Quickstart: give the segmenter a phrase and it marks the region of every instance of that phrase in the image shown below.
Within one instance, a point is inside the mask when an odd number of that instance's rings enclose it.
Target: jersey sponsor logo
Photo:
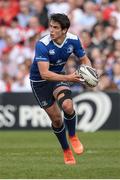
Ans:
[[[55,53],[55,49],[51,49],[50,51],[49,49],[49,55],[54,55]]]
[[[58,59],[56,62],[56,64],[54,64],[50,63],[51,66],[57,66],[66,64],[66,62],[62,62],[64,61],[62,59]]]
[[[62,61],[62,59],[59,59],[55,62],[58,64],[60,64]]]
[[[66,64],[66,62],[62,62],[58,64],[50,64],[50,66],[61,66],[65,64]]]
[[[46,60],[48,59],[41,56],[34,58],[37,60]]]
[[[42,107],[46,106],[47,105],[48,105],[47,101],[42,101],[41,104]]]
[[[66,82],[61,82],[57,83],[56,87],[63,86],[68,86],[69,88],[69,84]]]
[[[74,48],[72,47],[74,46],[70,45],[69,46],[67,50],[67,53],[72,53]]]

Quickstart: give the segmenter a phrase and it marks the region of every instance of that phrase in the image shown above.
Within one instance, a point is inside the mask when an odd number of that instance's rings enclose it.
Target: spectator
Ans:
[[[116,0],[115,3],[115,10],[110,14],[114,17],[116,17],[117,21],[117,25],[120,30],[120,0]]]
[[[66,0],[68,1],[62,0],[20,0],[19,1],[13,0],[7,0],[5,1],[1,0],[0,3],[0,80],[3,85],[3,91],[10,92],[13,84],[18,83],[20,86],[20,76],[23,81],[23,86],[22,88],[26,91],[30,91],[30,89],[26,89],[26,85],[28,80],[28,73],[34,54],[34,45],[37,39],[44,36],[48,33],[48,18],[51,13],[60,12],[65,13],[70,17],[71,23],[70,32],[77,34],[81,39],[82,43],[86,50],[87,54],[91,60],[94,66],[98,71],[99,75],[106,73],[109,78],[119,87],[119,74],[120,52],[120,25],[119,21],[120,7],[120,0],[113,1],[111,0],[90,0],[92,1],[84,0]],[[77,60],[74,59],[74,57],[70,57],[70,59],[66,68],[68,73],[72,72],[77,66]],[[81,91],[85,88],[79,84],[71,84],[71,87],[75,93],[75,91]],[[24,64],[26,73],[19,68],[20,64]],[[19,78],[16,78],[18,74]],[[104,83],[104,80],[100,81]],[[113,89],[110,84],[109,89],[110,87]],[[23,76],[21,75],[23,72]]]
[[[28,74],[29,74],[29,70],[28,69],[25,65],[24,63],[19,65],[19,69],[16,77],[16,81],[12,84],[11,89],[12,92],[27,92],[31,91],[31,88],[29,82],[28,84],[29,79]]]
[[[11,20],[11,24],[9,28],[7,28],[7,35],[9,35],[14,43],[16,44],[17,43],[20,41],[21,41],[22,38],[24,38],[24,30],[19,24],[18,19],[19,18],[15,17]]]
[[[48,27],[48,11],[45,5],[45,1],[43,0],[39,0],[41,1],[37,0],[33,2],[34,10],[34,14],[38,17],[39,21],[39,25],[40,23],[46,30]]]
[[[83,28],[83,29],[91,31],[94,25],[96,24],[97,20],[95,14],[96,10],[96,6],[95,3],[94,3],[91,1],[86,1],[88,2],[84,3],[83,7],[84,9],[84,13],[80,23]]]
[[[120,27],[119,29],[117,25],[117,21],[116,17],[112,16],[110,16],[109,20],[109,24],[112,29],[113,27],[113,38],[116,40],[120,40]]]
[[[4,81],[0,79],[0,93],[6,92],[6,86]]]
[[[67,1],[62,1],[61,3],[61,0],[53,1],[49,0],[45,1],[47,2],[48,16],[49,16],[53,13],[61,13],[68,14],[69,8],[69,3],[65,2]]]
[[[26,46],[25,45],[24,39],[23,41],[20,41],[18,45],[17,43],[12,49],[10,53],[9,57],[11,64],[14,64],[15,66],[16,72],[17,74],[18,65],[22,63],[24,63],[25,59],[27,58],[31,58],[31,56],[30,49]]]
[[[2,53],[1,58],[1,73],[0,71],[2,77],[4,73],[9,74],[9,76],[13,76],[14,72],[14,64],[11,63],[9,58],[10,50],[9,48],[5,48]]]
[[[5,23],[10,24],[10,23],[12,19],[12,18],[16,16],[19,10],[19,6],[18,1],[13,1],[15,0],[12,1],[8,0],[2,1],[4,0],[1,0],[0,7],[0,19],[4,21]]]
[[[93,66],[97,71],[100,77],[104,72],[105,70],[105,68],[106,63],[104,57],[105,56],[101,56],[102,51],[101,53],[100,49],[96,48],[95,48],[92,50],[91,57],[93,61]]]
[[[17,16],[18,18],[19,23],[21,27],[26,27],[28,24],[30,17],[31,19],[32,14],[30,10],[29,3],[29,1],[25,0],[20,0],[19,4],[20,6],[20,11]]]
[[[91,32],[89,32],[85,30],[81,32],[80,35],[82,42],[82,43],[85,48],[87,54],[90,59],[92,60],[91,55],[91,51],[92,53],[93,48],[98,47],[93,43],[92,38],[92,37],[90,33]]]
[[[84,13],[83,15],[83,10],[80,8],[79,7],[78,1],[70,0],[68,0],[69,8],[69,9],[67,13],[69,17],[69,18],[71,21],[71,26],[69,31],[74,33],[78,35],[79,35],[79,31],[80,33],[83,29],[83,26],[81,24],[81,18],[82,20]]]
[[[32,29],[35,33],[40,33],[44,31],[45,29],[39,22],[39,20],[37,16],[33,16],[29,19],[28,26],[31,30]]]
[[[5,83],[5,88],[6,92],[11,92],[11,88],[13,81],[14,83],[14,78],[8,74],[6,73],[3,74],[3,79]]]
[[[117,86],[120,91],[120,63],[116,62],[113,67],[113,81]]]
[[[92,41],[97,47],[97,48],[102,50],[104,46],[104,43],[103,42],[105,37],[103,36],[105,35],[104,32],[104,28],[103,24],[96,24],[93,28],[92,33],[92,37],[93,35]]]
[[[118,90],[118,88],[116,84],[112,81],[107,73],[103,73],[101,77],[100,76],[100,80],[97,86],[97,87],[94,88],[94,90],[105,91],[114,91]]]
[[[109,0],[101,0],[100,6],[99,6],[102,12],[104,21],[108,22],[107,21],[109,20],[110,16],[114,10],[115,8],[114,4],[112,2],[111,4]]]
[[[6,26],[1,24],[0,29],[0,56],[2,51],[4,48],[6,48],[7,45],[5,40],[6,34]]]

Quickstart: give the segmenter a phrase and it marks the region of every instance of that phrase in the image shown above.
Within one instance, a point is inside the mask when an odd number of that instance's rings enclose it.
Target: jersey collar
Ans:
[[[67,38],[67,36],[66,36],[62,44],[60,45],[56,43],[53,41],[53,44],[59,48],[63,47],[64,44]]]

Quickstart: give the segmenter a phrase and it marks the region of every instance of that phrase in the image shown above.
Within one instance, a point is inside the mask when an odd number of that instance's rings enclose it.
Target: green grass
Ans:
[[[46,178],[53,179],[96,179],[94,178],[101,179],[115,179],[120,178],[120,131],[101,131],[93,133],[78,133],[79,136],[85,147],[85,151],[83,155],[79,156],[75,155],[76,160],[78,165],[68,166],[70,165],[64,165],[62,152],[54,134],[50,131],[1,131],[0,134],[0,179],[7,179],[5,178],[14,179],[48,179]]]

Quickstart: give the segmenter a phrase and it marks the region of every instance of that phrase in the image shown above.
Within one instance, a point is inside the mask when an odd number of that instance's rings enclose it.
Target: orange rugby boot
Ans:
[[[76,161],[71,150],[69,149],[65,150],[64,151],[64,163],[68,165],[72,165],[76,164]]]
[[[83,145],[82,144],[76,135],[72,136],[69,136],[69,139],[73,149],[75,153],[79,155],[83,153],[84,149]]]

